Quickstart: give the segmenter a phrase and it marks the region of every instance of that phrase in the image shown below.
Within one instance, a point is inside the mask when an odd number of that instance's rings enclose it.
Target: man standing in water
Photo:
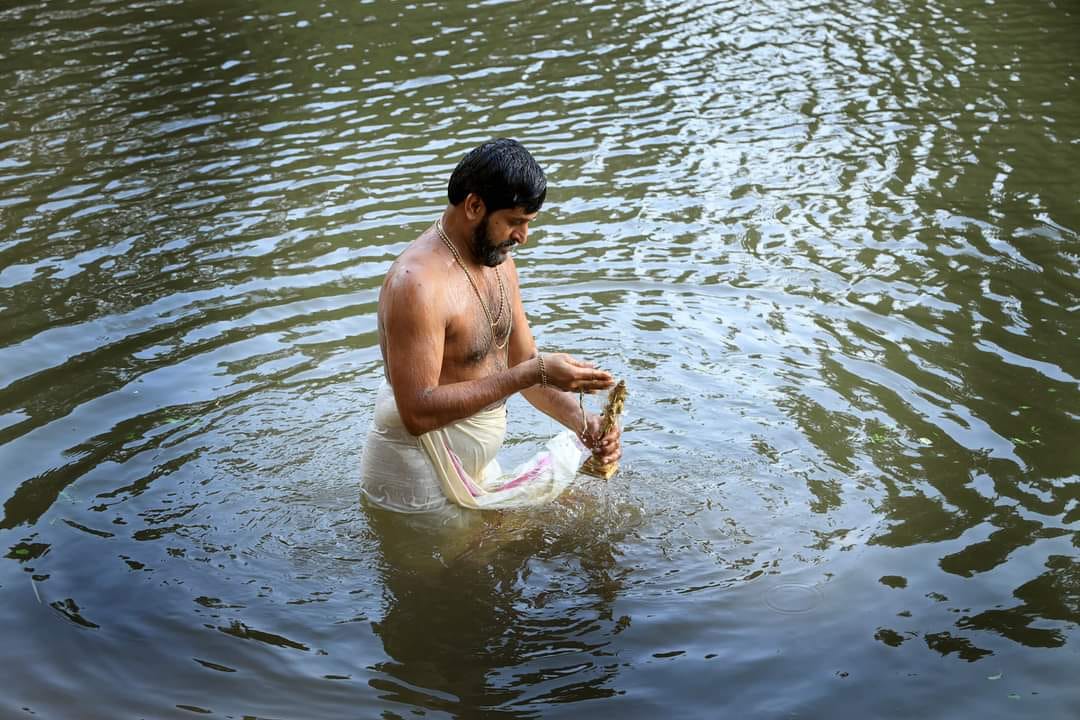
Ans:
[[[521,301],[518,276],[511,249],[526,242],[530,223],[535,220],[546,196],[546,178],[533,157],[516,140],[496,139],[471,150],[458,164],[448,182],[449,204],[437,221],[412,242],[390,267],[380,293],[378,311],[379,342],[388,383],[380,391],[362,466],[362,493],[371,504],[402,512],[432,512],[460,506],[468,508],[509,507],[550,499],[562,488],[524,492],[554,474],[573,477],[580,454],[572,450],[574,466],[568,469],[565,450],[548,443],[552,450],[517,478],[502,476],[493,460],[505,436],[505,400],[518,391],[533,405],[568,428],[604,463],[614,462],[622,454],[618,427],[599,437],[599,416],[583,411],[579,394],[612,387],[611,375],[563,353],[538,353]]]

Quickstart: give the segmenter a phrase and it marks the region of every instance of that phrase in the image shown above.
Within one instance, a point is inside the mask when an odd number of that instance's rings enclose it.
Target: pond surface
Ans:
[[[535,717],[1076,718],[1080,712],[1080,70],[1080,8],[1070,0],[882,2],[340,2],[15,1],[0,10],[0,564],[1,717],[154,718]],[[561,503],[437,536],[359,507],[358,468],[381,368],[374,324],[378,286],[390,262],[445,207],[445,179],[464,151],[494,135],[520,138],[546,168],[552,191],[528,245],[517,252],[526,306],[540,345],[595,360],[629,385],[622,470],[610,482],[584,478]],[[515,398],[505,463],[524,459],[557,427]]]

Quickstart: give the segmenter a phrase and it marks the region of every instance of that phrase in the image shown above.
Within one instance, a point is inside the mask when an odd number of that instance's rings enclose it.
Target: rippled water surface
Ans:
[[[0,609],[4,632],[0,717],[103,718],[582,717],[1078,717],[1080,664],[1080,7],[1071,0],[916,2],[368,2],[17,1],[0,9]],[[529,245],[518,251],[525,303],[540,345],[595,360],[629,383],[622,469],[612,481],[585,480],[553,507],[484,520],[467,531],[434,535],[359,507],[357,469],[381,367],[374,327],[378,285],[391,260],[441,212],[448,173],[469,147],[498,135],[520,138],[546,168],[552,190]],[[522,460],[556,427],[515,398],[507,460]]]

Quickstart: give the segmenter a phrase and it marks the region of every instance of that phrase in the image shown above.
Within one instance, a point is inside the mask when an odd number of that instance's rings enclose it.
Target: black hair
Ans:
[[[509,208],[522,208],[528,213],[538,212],[546,197],[547,182],[544,173],[532,155],[517,141],[506,138],[499,138],[484,143],[470,151],[461,159],[451,175],[448,185],[448,197],[451,205],[459,205],[471,192],[476,194],[483,200],[487,213]]]

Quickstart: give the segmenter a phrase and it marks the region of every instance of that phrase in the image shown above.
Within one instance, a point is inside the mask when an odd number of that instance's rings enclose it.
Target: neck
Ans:
[[[469,233],[460,220],[448,207],[439,218],[436,232],[441,225],[442,233],[439,238],[444,242],[448,241],[456,251],[460,259],[472,267],[483,270],[484,266],[474,257],[472,246],[468,239]]]

